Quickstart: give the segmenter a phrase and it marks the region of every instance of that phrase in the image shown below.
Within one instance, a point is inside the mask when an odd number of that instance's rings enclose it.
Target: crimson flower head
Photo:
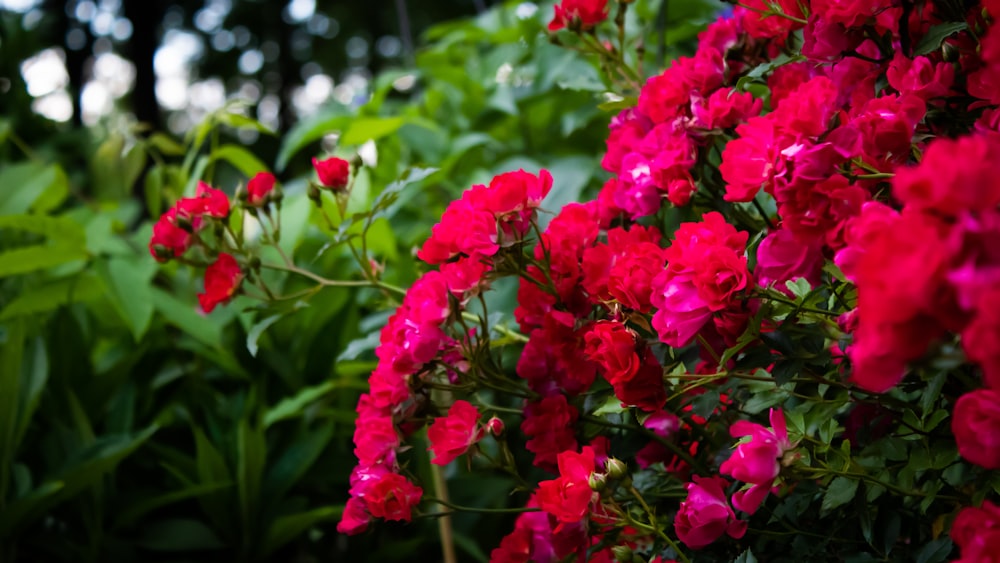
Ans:
[[[243,280],[243,273],[236,259],[231,254],[221,253],[216,261],[206,269],[204,281],[205,289],[203,293],[197,294],[202,310],[206,313],[210,313],[217,305],[227,303],[235,294]]]
[[[569,450],[559,453],[557,459],[560,476],[553,480],[539,482],[537,496],[540,508],[553,516],[562,523],[578,523],[585,517],[595,494],[589,483],[591,475],[595,472],[595,451],[589,446],[584,446],[581,453]]]
[[[434,420],[428,429],[428,438],[431,444],[428,449],[434,452],[434,458],[431,462],[437,465],[445,465],[466,452],[470,446],[484,437],[486,429],[478,427],[479,413],[475,406],[463,400],[458,400],[450,407],[447,417],[439,417]]]
[[[692,549],[701,549],[713,543],[724,534],[736,539],[742,538],[746,531],[747,522],[736,519],[735,513],[727,501],[724,489],[728,482],[722,477],[705,477],[693,476],[693,482],[687,484],[688,496],[681,504],[675,518],[675,531],[682,542]]]
[[[179,257],[188,249],[191,243],[191,233],[177,225],[177,208],[171,208],[159,218],[153,227],[153,234],[150,240],[149,247],[151,255],[159,262],[164,262],[173,257]]]
[[[608,14],[607,0],[562,0],[555,8],[555,16],[548,26],[549,31],[557,31],[564,28],[577,20],[583,29],[589,29],[605,20]]]
[[[343,159],[335,157],[331,157],[324,160],[320,160],[314,157],[311,162],[317,173],[321,185],[326,188],[336,191],[343,190],[349,184],[350,170],[350,166],[349,162]]]
[[[727,474],[738,480],[753,484],[750,489],[733,494],[733,506],[749,514],[754,513],[769,493],[774,481],[780,471],[780,460],[786,451],[795,447],[789,440],[785,419],[782,410],[771,409],[770,414],[771,429],[746,421],[738,421],[731,426],[730,433],[733,437],[743,437],[750,436],[750,440],[739,444],[731,457],[720,466],[720,473]]]
[[[268,172],[259,172],[248,182],[247,189],[247,204],[254,207],[260,207],[264,205],[268,202],[268,198],[273,191],[276,181],[275,176]]]

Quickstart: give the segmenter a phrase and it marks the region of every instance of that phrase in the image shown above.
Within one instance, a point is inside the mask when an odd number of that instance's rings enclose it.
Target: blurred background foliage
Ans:
[[[599,164],[609,121],[618,104],[593,61],[549,42],[545,29],[553,4],[472,0],[350,2],[234,0],[149,1],[83,0],[1,0],[0,28],[0,561],[431,561],[441,559],[435,518],[422,518],[407,526],[384,525],[360,537],[338,537],[334,528],[347,495],[355,403],[374,364],[373,350],[392,303],[377,291],[330,287],[310,297],[266,306],[243,296],[207,317],[197,312],[198,272],[175,264],[157,265],[146,248],[154,219],[202,179],[231,193],[257,171],[272,170],[284,183],[282,246],[300,266],[345,280],[359,269],[309,203],[305,188],[312,155],[360,156],[366,161],[353,192],[351,210],[362,213],[376,204],[383,208],[367,233],[369,253],[385,268],[385,281],[405,286],[420,273],[412,254],[449,201],[470,185],[512,168],[549,169],[557,181],[547,209],[593,194],[604,180]],[[692,47],[696,32],[721,9],[715,1],[639,1],[635,40],[644,42],[647,74]],[[513,523],[508,515],[469,515],[454,520],[460,560],[483,561]],[[504,476],[472,482],[450,466],[449,487],[453,501],[470,506],[505,506],[514,485]],[[276,272],[267,281],[287,295],[310,286]],[[414,472],[426,471],[425,452],[414,452]]]

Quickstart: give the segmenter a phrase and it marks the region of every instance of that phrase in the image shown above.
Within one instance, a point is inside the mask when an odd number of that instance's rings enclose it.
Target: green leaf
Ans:
[[[263,421],[265,428],[279,421],[297,417],[301,415],[304,408],[310,404],[318,400],[339,387],[336,380],[328,380],[318,385],[301,389],[296,395],[284,399],[266,412]]]
[[[268,167],[251,152],[243,146],[232,144],[226,144],[212,151],[209,158],[214,161],[221,160],[225,160],[231,164],[245,176],[250,179],[259,172],[267,171]]]
[[[0,321],[26,315],[31,315],[49,312],[69,303],[91,301],[103,295],[104,285],[97,276],[89,272],[85,272],[80,274],[35,287],[30,286],[8,304],[4,309],[0,310]]]
[[[0,512],[0,536],[16,532],[44,515],[56,505],[77,495],[92,486],[115,468],[121,460],[128,456],[149,439],[156,430],[155,425],[137,434],[108,436],[101,437],[69,459],[60,471],[37,488],[29,495],[16,500]]]
[[[140,340],[150,325],[154,310],[150,281],[156,270],[156,263],[146,257],[130,258],[114,257],[104,261],[99,261],[97,269],[105,285],[109,290],[112,303],[129,327],[136,342]]]
[[[149,144],[155,148],[161,153],[168,156],[179,156],[184,154],[185,150],[183,145],[175,140],[171,137],[161,132],[156,132],[151,134],[148,140]]]
[[[246,342],[247,349],[253,357],[256,357],[258,350],[258,340],[265,330],[283,317],[283,314],[277,314],[266,318],[254,324],[252,328],[248,332]]]
[[[15,428],[12,445],[15,449],[20,445],[31,422],[49,378],[49,365],[44,338],[38,337],[33,340],[25,350],[26,354],[21,361],[27,360],[21,374],[22,378],[19,391],[17,417],[17,424]]]
[[[154,287],[150,287],[150,298],[154,308],[158,312],[171,324],[178,328],[191,337],[214,349],[222,348],[221,333],[221,327],[209,318],[199,314],[196,310],[194,305],[181,300],[161,289]]]
[[[617,414],[627,411],[622,405],[622,401],[612,394],[603,404],[592,413],[596,416],[600,416],[606,414]]]
[[[20,425],[18,415],[18,399],[20,395],[22,365],[26,332],[23,321],[15,321],[0,328],[0,363],[0,508],[8,497],[6,493],[9,482],[9,477],[16,447],[14,438]]]
[[[264,479],[264,493],[271,505],[277,505],[288,491],[308,470],[330,444],[335,426],[334,422],[328,419],[321,424],[319,428],[297,436],[294,442],[289,445],[269,468]]]
[[[46,165],[32,161],[28,162],[6,165],[0,169],[0,186],[4,186],[0,191],[0,215],[20,214],[32,210],[38,213],[49,212],[63,202],[68,194],[68,179],[62,168],[57,164]]]
[[[251,129],[269,135],[275,135],[274,131],[269,128],[257,120],[247,116],[238,113],[228,112],[224,112],[217,115],[217,119],[221,123],[237,129]]]
[[[858,487],[859,481],[839,476],[831,481],[824,496],[822,503],[822,511],[827,512],[849,502],[853,499]]]
[[[311,527],[320,522],[327,521],[339,518],[343,512],[344,505],[323,507],[300,513],[283,516],[276,519],[268,529],[264,542],[263,556],[268,555],[304,532]]]
[[[200,428],[192,427],[195,439],[195,464],[198,480],[203,484],[208,483],[231,482],[232,476],[222,456],[207,438]],[[216,527],[221,531],[227,531],[232,535],[236,528],[233,524],[232,520],[231,497],[220,490],[198,496],[198,501],[205,513]]]
[[[340,143],[346,145],[359,145],[369,140],[377,140],[388,135],[393,133],[401,127],[405,122],[404,117],[365,117],[352,120],[344,133],[340,139]]]
[[[248,421],[244,419],[239,422],[236,432],[236,451],[237,455],[236,472],[236,481],[243,534],[251,533],[258,516],[262,478],[266,460],[266,442],[262,426],[252,427]]]
[[[88,255],[84,249],[64,244],[50,245],[41,244],[19,248],[0,253],[0,277],[22,274],[38,270],[46,269],[77,260],[86,259]]]
[[[749,548],[735,559],[734,558],[733,563],[757,563],[758,561],[756,557]]]
[[[118,513],[115,517],[114,529],[131,524],[136,520],[148,513],[159,508],[185,500],[197,497],[231,487],[232,482],[222,482],[218,483],[208,483],[186,486],[182,488],[140,500],[130,505],[123,511]]]
[[[69,218],[38,215],[13,215],[0,217],[0,229],[13,229],[40,234],[51,240],[81,247],[85,246],[85,232],[83,227],[75,221]]]
[[[213,530],[200,521],[192,519],[176,518],[144,523],[142,530],[142,535],[135,543],[148,550],[166,552],[187,552],[222,549],[226,546]]]
[[[932,26],[927,33],[917,44],[913,50],[914,56],[925,55],[940,48],[944,40],[951,35],[968,28],[966,22],[947,22],[938,25]]]
[[[948,559],[953,548],[953,544],[950,538],[946,536],[929,542],[923,546],[916,556],[916,563],[942,563]]]

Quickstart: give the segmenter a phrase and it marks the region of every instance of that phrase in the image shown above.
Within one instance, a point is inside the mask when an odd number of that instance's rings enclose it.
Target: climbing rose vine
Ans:
[[[700,33],[694,53],[645,78],[638,69],[625,1],[561,0],[548,27],[554,39],[599,58],[619,99],[600,161],[607,174],[596,198],[548,210],[546,197],[561,180],[545,170],[509,170],[452,201],[416,252],[425,272],[398,296],[398,306],[380,332],[376,366],[357,407],[354,469],[339,532],[361,534],[377,520],[409,520],[447,510],[507,510],[518,513],[491,561],[1000,561],[1000,473],[1000,306],[1000,25],[1000,2],[910,1],[747,0],[726,11]],[[153,257],[207,266],[201,304],[206,313],[260,281],[261,259],[228,230],[235,203],[205,184],[162,216],[149,243]],[[449,501],[446,481],[417,483],[418,449],[436,466],[458,464],[456,471],[515,475],[520,487],[506,506],[466,507]],[[343,218],[356,163],[332,157],[313,161],[318,177],[309,194],[320,209],[332,200]],[[254,177],[239,209],[274,227],[265,243],[279,240],[271,211],[282,199],[273,175]],[[516,304],[498,311],[494,288],[507,278],[517,280]],[[392,295],[368,260],[353,247],[366,283]],[[319,279],[290,262],[273,267]]]

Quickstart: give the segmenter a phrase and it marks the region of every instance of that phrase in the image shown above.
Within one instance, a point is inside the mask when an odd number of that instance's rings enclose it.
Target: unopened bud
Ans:
[[[234,197],[237,200],[244,203],[248,200],[249,195],[246,189],[242,185],[237,187]]]
[[[616,561],[622,563],[631,563],[633,560],[633,549],[627,545],[616,545],[611,548],[612,553]]]
[[[319,188],[314,184],[310,181],[307,191],[308,198],[318,205],[322,204],[321,203],[321,196]]]
[[[612,457],[609,457],[606,462],[606,470],[609,477],[615,479],[619,479],[626,475],[628,470],[627,465],[622,461]]]
[[[490,418],[486,425],[488,430],[493,436],[498,438],[503,436],[505,429],[505,425],[503,421],[495,416]]]
[[[255,256],[252,256],[249,261],[248,266],[250,270],[259,271],[262,263],[259,257]]]
[[[592,473],[588,479],[588,484],[590,488],[594,491],[602,491],[606,486],[607,480],[607,476],[604,474],[594,472],[596,473]]]

